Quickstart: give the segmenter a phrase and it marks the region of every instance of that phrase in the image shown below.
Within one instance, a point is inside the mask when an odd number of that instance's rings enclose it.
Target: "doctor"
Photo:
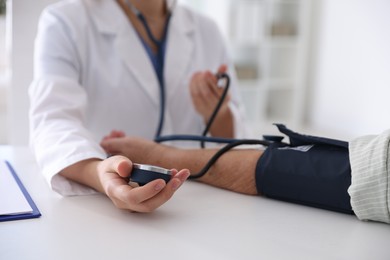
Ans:
[[[106,159],[106,153],[98,143],[106,133],[118,128],[122,134],[154,139],[158,127],[162,92],[165,97],[165,118],[160,134],[201,134],[222,90],[217,87],[217,80],[213,73],[227,71],[231,77],[231,87],[229,95],[209,132],[213,136],[241,138],[245,136],[243,113],[236,85],[237,81],[217,26],[210,20],[172,1],[156,0],[141,1],[137,0],[64,0],[45,9],[41,16],[35,46],[34,79],[29,89],[30,101],[30,131],[31,145],[40,166],[52,189],[63,195],[80,195],[101,192],[106,194],[117,207],[136,211],[149,212],[164,204],[190,175],[187,169],[177,172],[169,183],[157,180],[142,187],[135,188],[129,187],[123,177],[129,176],[132,166],[131,158],[116,156]]]

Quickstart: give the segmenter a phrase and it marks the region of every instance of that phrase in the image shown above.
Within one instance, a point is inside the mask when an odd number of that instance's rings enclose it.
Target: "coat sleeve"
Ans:
[[[94,193],[93,190],[74,182],[70,181],[58,174],[63,169],[79,161],[91,158],[105,158],[105,153],[84,125],[84,117],[88,99],[84,88],[79,83],[80,60],[74,40],[74,31],[64,19],[54,11],[47,8],[41,15],[35,44],[34,69],[34,78],[29,88],[30,106],[29,114],[30,122],[30,144],[42,172],[52,189],[63,195],[78,195]]]

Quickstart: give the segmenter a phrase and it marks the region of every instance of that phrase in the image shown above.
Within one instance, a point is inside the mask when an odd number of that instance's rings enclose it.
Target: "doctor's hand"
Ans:
[[[176,191],[189,176],[189,170],[181,170],[180,172],[173,170],[172,179],[167,183],[161,179],[155,180],[141,187],[133,187],[128,184],[128,178],[131,174],[132,166],[132,162],[127,158],[123,156],[113,156],[103,160],[98,160],[92,159],[79,162],[67,168],[61,172],[63,176],[93,188],[98,191],[107,195],[116,207],[136,212],[152,212],[170,199]]]
[[[192,101],[196,111],[203,117],[205,124],[208,122],[220,99],[224,91],[224,88],[218,86],[218,79],[211,71],[204,71],[202,72],[197,72],[192,76],[189,87]],[[228,92],[211,128],[210,132],[213,136],[228,137],[233,137],[233,121],[231,112],[228,106],[230,95]],[[218,73],[224,73],[228,70],[226,65],[221,65],[218,70]]]
[[[143,186],[134,188],[129,185],[127,179],[125,179],[131,175],[132,166],[132,162],[124,156],[113,156],[101,162],[98,169],[100,181],[104,192],[118,208],[139,212],[150,212],[158,208],[170,199],[176,191],[189,176],[189,170],[183,170],[179,171],[173,169],[172,179],[167,183],[162,179],[158,179],[146,184]]]

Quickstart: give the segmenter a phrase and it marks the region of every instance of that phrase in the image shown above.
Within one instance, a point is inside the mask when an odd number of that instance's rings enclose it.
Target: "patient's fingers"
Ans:
[[[122,138],[118,137],[119,138],[111,138],[102,140],[102,141],[100,144],[105,151],[110,154],[119,154],[124,152],[128,146],[129,145],[126,138]]]

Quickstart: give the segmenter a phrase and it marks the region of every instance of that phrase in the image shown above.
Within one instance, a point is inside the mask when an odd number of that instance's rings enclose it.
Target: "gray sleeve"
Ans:
[[[352,140],[349,145],[350,153],[350,158],[352,174],[352,180],[351,185],[348,191],[351,197],[351,201],[352,207],[357,217],[361,220],[370,220],[390,223],[390,210],[389,206],[390,200],[389,187],[389,157],[390,129],[377,136],[365,136]]]

